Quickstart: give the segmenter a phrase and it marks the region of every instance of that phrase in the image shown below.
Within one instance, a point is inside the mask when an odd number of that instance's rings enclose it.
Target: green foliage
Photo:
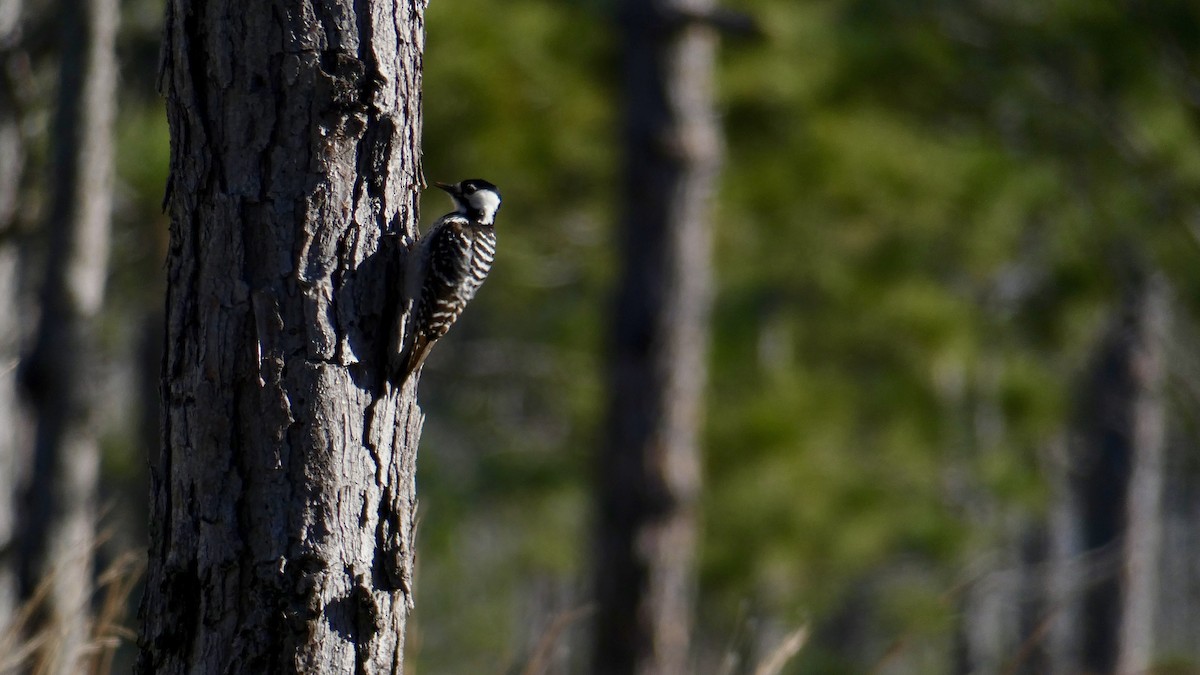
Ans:
[[[952,597],[969,559],[994,542],[1000,528],[975,516],[979,510],[1037,511],[1045,495],[1036,457],[1069,419],[1072,389],[1117,296],[1136,267],[1161,266],[1184,297],[1200,297],[1194,226],[1200,183],[1200,116],[1194,99],[1200,16],[1185,0],[1136,4],[1097,0],[995,2],[944,0],[747,0],[736,5],[761,19],[766,39],[723,46],[720,104],[728,151],[717,210],[717,277],[707,426],[699,637],[713,645],[727,644],[749,618],[792,625],[810,617],[819,630],[795,667],[806,673],[865,672],[897,642],[906,672],[946,672],[954,614]],[[591,467],[602,437],[605,402],[603,370],[610,291],[617,268],[609,239],[619,212],[620,104],[614,10],[610,2],[443,0],[429,4],[425,74],[425,172],[431,181],[486,177],[504,191],[497,267],[470,310],[430,359],[421,389],[428,417],[420,460],[421,509],[418,605],[408,664],[413,672],[494,672],[519,661],[551,614],[584,604],[589,564]],[[116,251],[123,260],[153,260],[153,241],[136,223],[164,227],[158,211],[167,141],[159,112],[129,107],[119,135],[125,216]],[[116,266],[115,287],[137,293],[144,265]],[[448,208],[443,195],[424,202],[426,224]],[[846,622],[858,626],[861,650],[848,650]]]
[[[613,215],[616,111],[612,105],[610,29],[596,9],[584,5],[523,0],[499,6],[479,0],[430,4],[425,71],[425,172],[431,181],[480,176],[497,183],[505,199],[497,222],[500,254],[487,284],[447,340],[432,354],[422,382],[422,400],[428,414],[420,459],[422,595],[415,617],[421,639],[409,660],[416,672],[500,672],[503,663],[517,663],[552,614],[583,603],[577,584],[587,550],[589,484],[587,478],[602,409],[601,364],[608,280],[612,277],[607,235]],[[434,194],[422,204],[426,224],[449,208],[444,195]],[[551,606],[539,604],[537,588],[565,588]]]
[[[1198,182],[1196,113],[1158,59],[1161,34],[1186,30],[1164,16],[1193,12],[1179,4],[1135,16],[1113,2],[986,3],[831,0],[801,3],[760,0],[743,4],[768,28],[765,42],[727,45],[720,79],[728,152],[718,212],[718,293],[713,332],[701,616],[715,642],[735,631],[740,606],[783,621],[807,614],[832,619],[867,578],[879,581],[876,636],[907,637],[944,647],[951,624],[944,599],[968,557],[998,534],[970,514],[978,501],[1036,511],[1043,495],[1035,457],[1068,419],[1071,387],[1132,264],[1161,264],[1192,285],[1194,253],[1181,219]],[[617,214],[613,19],[597,4],[466,1],[431,5],[426,84],[426,154],[437,177],[484,174],[505,188],[502,264],[427,379],[432,424],[422,463],[427,541],[487,522],[523,544],[486,559],[475,572],[514,583],[547,574],[579,584],[586,576],[588,457],[599,445],[606,290],[613,279],[606,235]],[[485,336],[497,341],[502,361],[532,365],[490,377],[453,365]],[[426,647],[420,661],[439,671],[457,662]],[[905,566],[922,568],[919,583],[888,583]],[[807,672],[840,672],[822,667],[820,640],[805,662]],[[462,542],[451,536],[426,556],[451,556]],[[1194,36],[1177,35],[1178,44],[1194,49]]]
[[[786,44],[732,53],[727,94],[730,159],[722,210],[722,299],[716,324],[710,453],[705,588],[733,598],[747,597],[749,580],[772,579],[765,605],[774,612],[797,603],[819,613],[834,611],[850,589],[901,555],[916,555],[943,577],[926,590],[944,592],[956,567],[989,537],[965,536],[978,525],[966,511],[953,507],[946,483],[960,471],[973,478],[973,499],[1036,509],[1042,488],[1033,457],[1068,419],[1070,385],[1083,365],[1112,298],[1135,264],[1171,267],[1182,284],[1194,283],[1194,242],[1185,242],[1184,204],[1195,190],[1196,111],[1165,80],[1155,38],[1128,25],[1127,13],[1114,4],[1087,2],[985,7],[971,3],[864,2],[791,5],[789,21],[779,3],[761,3],[773,26],[823,20],[821,28],[804,31],[819,66],[790,64],[780,56],[800,49]],[[893,628],[904,634],[931,625],[918,597],[910,597]]]

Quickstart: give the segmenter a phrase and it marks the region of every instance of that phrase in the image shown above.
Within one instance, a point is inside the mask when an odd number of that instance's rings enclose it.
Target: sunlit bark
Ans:
[[[172,0],[168,4],[162,78],[172,136],[168,294],[162,385],[162,451],[153,463],[152,525],[147,590],[142,604],[141,673],[401,673],[406,621],[412,600],[415,453],[422,421],[412,382],[401,392],[386,381],[384,367],[400,275],[396,241],[413,237],[417,215],[423,4],[414,0],[321,0],[311,3],[249,3],[230,0]]]

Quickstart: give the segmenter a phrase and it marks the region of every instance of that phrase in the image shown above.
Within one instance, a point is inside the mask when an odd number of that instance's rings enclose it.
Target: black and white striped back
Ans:
[[[443,336],[457,319],[487,277],[495,257],[496,247],[495,228],[491,225],[484,225],[457,214],[451,214],[442,218],[427,235],[424,250],[425,278],[421,291],[418,310],[419,326],[427,339],[436,340]]]

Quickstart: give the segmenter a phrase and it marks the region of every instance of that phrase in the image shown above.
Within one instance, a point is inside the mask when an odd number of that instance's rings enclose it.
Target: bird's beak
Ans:
[[[448,184],[434,181],[434,185],[437,187],[453,195],[457,193],[456,186],[452,184]]]

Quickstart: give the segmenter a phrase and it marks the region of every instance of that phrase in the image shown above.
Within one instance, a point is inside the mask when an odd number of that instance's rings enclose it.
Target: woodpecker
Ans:
[[[416,265],[410,265],[407,294],[413,303],[412,346],[407,350],[401,350],[401,384],[421,367],[434,343],[446,333],[484,282],[494,261],[496,241],[494,221],[501,204],[501,195],[496,186],[482,179],[468,179],[454,184],[434,183],[437,187],[448,192],[456,209],[441,217],[418,243],[414,251]]]

